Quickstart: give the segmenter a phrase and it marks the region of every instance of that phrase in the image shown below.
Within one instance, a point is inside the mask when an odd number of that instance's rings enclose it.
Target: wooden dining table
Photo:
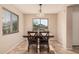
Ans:
[[[38,55],[40,52],[40,37],[42,36],[39,35],[36,36],[38,39],[37,42],[38,40],[37,51]],[[24,38],[35,37],[35,36],[34,36],[23,35]],[[54,35],[49,35],[47,36],[43,36],[44,37],[48,37],[49,39],[54,37]]]

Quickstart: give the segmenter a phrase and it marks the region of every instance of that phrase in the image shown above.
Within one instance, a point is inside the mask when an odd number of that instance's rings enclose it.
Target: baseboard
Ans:
[[[57,40],[57,41],[63,48],[63,45],[61,41]]]
[[[72,47],[79,47],[79,45],[72,45]]]
[[[65,48],[68,50],[74,50],[71,48]]]
[[[57,41],[57,39],[49,39],[49,41]]]
[[[4,53],[7,54],[11,51],[22,42],[25,40],[20,40],[20,41],[16,43],[13,47],[6,51],[8,52]]]

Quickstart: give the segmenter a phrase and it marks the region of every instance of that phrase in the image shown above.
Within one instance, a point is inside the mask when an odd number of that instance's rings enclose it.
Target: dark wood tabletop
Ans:
[[[37,35],[39,36],[33,36],[23,35],[24,38],[33,37],[39,37],[37,38],[44,37],[49,37],[50,38],[55,36],[53,35],[43,36]]]

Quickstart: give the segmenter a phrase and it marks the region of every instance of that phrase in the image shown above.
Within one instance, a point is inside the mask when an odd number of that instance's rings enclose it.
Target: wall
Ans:
[[[72,18],[73,16],[72,20],[73,24],[72,22],[73,26],[73,38],[72,45],[79,45],[79,11],[76,11],[72,13]]]
[[[72,49],[72,45],[79,45],[79,36],[78,31],[79,33],[78,28],[79,30],[78,23],[79,19],[78,21],[79,13],[78,15],[79,11],[79,5],[71,5],[73,6],[69,6],[67,9],[67,48]]]
[[[78,27],[79,21],[79,5],[72,5],[74,6],[70,6],[68,9],[69,12],[67,13],[70,14],[70,17],[68,17],[70,21],[71,21],[69,25],[71,24],[71,28],[70,26],[71,31],[71,33],[70,31],[71,35],[70,38],[71,36],[71,41],[70,45],[72,46],[73,45],[79,45],[79,25]]]
[[[68,49],[72,49],[72,45],[79,45],[79,35],[78,31],[79,33],[79,28],[78,24],[79,20],[78,21],[79,17],[79,5],[73,5],[71,6],[70,6],[62,10],[62,11],[58,13],[57,26],[57,38],[60,43],[61,43],[64,48]]]
[[[57,38],[60,43],[61,43],[62,47],[66,48],[66,8],[63,9],[63,10],[58,13],[57,22]]]
[[[56,32],[57,28],[57,14],[48,14],[43,17],[41,18],[48,18],[48,25],[50,33],[51,33],[56,37],[53,39],[56,39],[57,33],[56,35],[57,30]],[[28,30],[29,31],[32,30],[32,19],[35,18],[40,18],[35,15],[31,14],[28,14],[23,17],[25,18],[24,25],[25,23],[24,28],[25,29],[24,32],[25,30],[24,34],[26,34]]]
[[[24,39],[22,37],[23,33],[23,23],[24,25],[23,21],[24,19],[23,18],[23,14],[17,9],[12,5],[0,5],[0,53],[5,53],[9,51],[10,49],[14,47]],[[2,7],[4,7],[9,10],[17,14],[18,16],[19,14],[19,32],[17,33],[5,35],[2,35],[2,15],[3,11]]]

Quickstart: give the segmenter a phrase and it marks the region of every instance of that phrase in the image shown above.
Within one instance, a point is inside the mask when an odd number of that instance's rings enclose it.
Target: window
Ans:
[[[42,31],[47,31],[48,29],[48,20],[46,18],[43,18],[39,19],[33,19],[33,30],[35,31],[39,30]]]
[[[8,34],[15,33],[19,31],[18,27],[19,19],[18,15],[14,14],[13,12],[9,11],[6,9],[4,9],[3,16],[3,34]]]

